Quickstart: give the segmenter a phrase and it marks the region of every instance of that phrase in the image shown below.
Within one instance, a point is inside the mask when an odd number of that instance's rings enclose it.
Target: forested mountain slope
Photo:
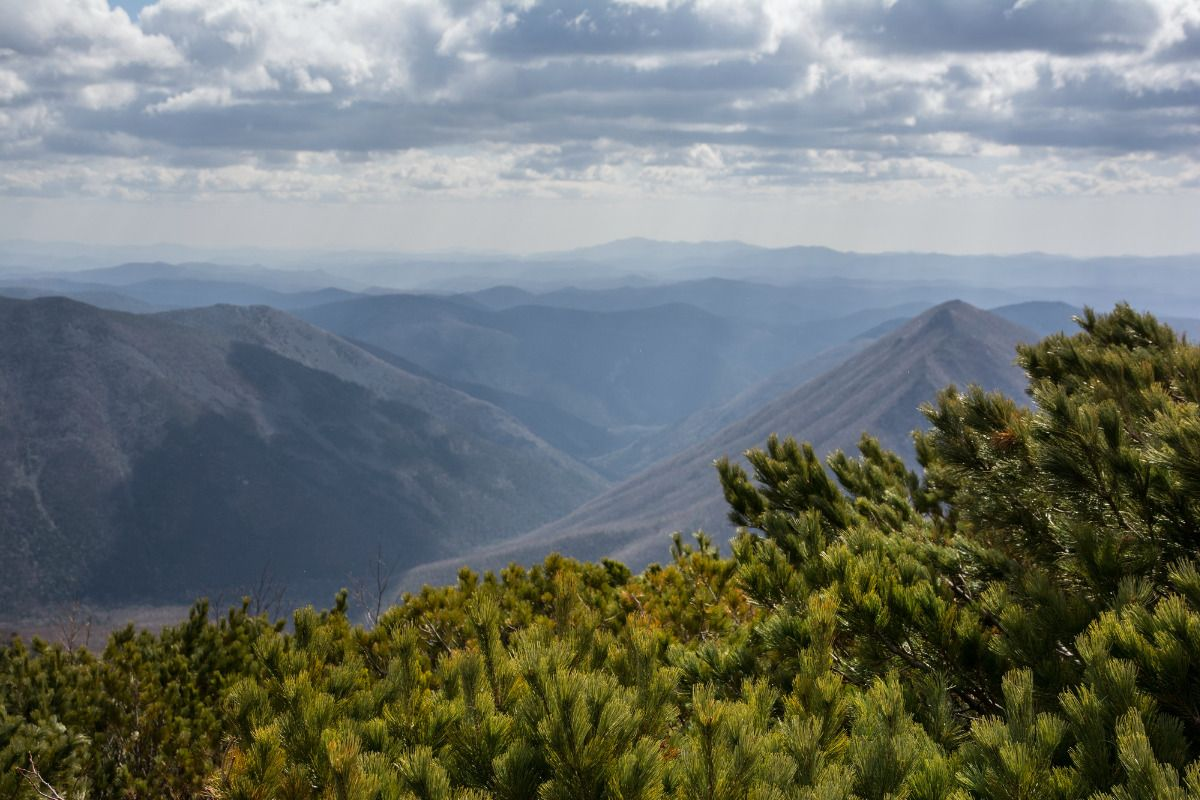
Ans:
[[[943,390],[928,399],[918,474],[868,436],[857,455],[821,459],[805,444],[775,438],[745,454],[750,468],[719,462],[720,490],[743,530],[726,558],[703,537],[675,543],[665,563],[636,574],[618,562],[584,563],[556,556],[486,577],[464,570],[453,587],[426,587],[389,609],[338,594],[324,611],[301,607],[288,618],[253,612],[250,600],[227,610],[198,601],[185,621],[158,632],[118,631],[100,653],[41,642],[0,642],[0,796],[17,800],[105,798],[209,798],[213,800],[887,800],[1190,800],[1200,796],[1200,580],[1195,542],[1200,525],[1200,352],[1149,316],[1121,305],[1109,315],[1084,314],[1080,330],[1019,349],[1028,384],[1023,403],[994,392]]]
[[[903,453],[911,452],[909,433],[923,423],[918,408],[947,383],[964,387],[972,383],[1020,397],[1024,386],[1022,372],[1013,365],[1017,343],[1036,341],[1036,334],[962,302],[949,302],[933,308],[840,365],[698,443],[651,466],[565,516],[517,539],[441,564],[416,569],[406,582],[412,587],[428,580],[444,580],[460,562],[482,569],[535,561],[551,550],[590,560],[611,555],[637,568],[665,556],[671,531],[705,528],[723,542],[729,530],[713,461],[722,456],[735,456],[775,434],[793,436],[812,442],[818,453],[853,448],[863,431],[870,431],[886,445]]]
[[[105,287],[96,287],[69,289],[36,288],[14,284],[0,284],[0,296],[16,299],[33,299],[45,297],[65,297],[104,309],[134,313],[150,313],[162,309]]]
[[[674,422],[699,409],[719,402],[801,355],[810,344],[792,328],[721,318],[687,305],[676,304],[626,311],[600,312],[539,306],[523,306],[494,311],[449,299],[416,295],[392,295],[351,300],[301,311],[301,317],[334,333],[389,351],[449,381],[466,382],[549,404],[589,425],[608,429],[618,442]]]
[[[271,309],[223,307],[172,315],[134,315],[105,311],[64,299],[0,300],[0,513],[0,544],[10,565],[0,592],[0,607],[75,596],[101,600],[186,600],[195,596],[243,589],[268,567],[297,599],[323,597],[347,581],[349,572],[366,572],[378,551],[402,565],[453,554],[498,536],[516,533],[574,507],[605,485],[596,474],[552,448],[502,411],[433,381],[406,373],[319,329]]]
[[[594,311],[628,311],[678,303],[690,305],[718,316],[778,324],[798,324],[819,320],[828,321],[845,317],[844,323],[856,323],[850,316],[858,313],[877,314],[880,307],[895,307],[889,316],[916,313],[953,294],[958,286],[931,287],[919,284],[831,280],[814,280],[795,285],[789,283],[777,285],[722,277],[708,277],[702,279],[673,281],[652,285],[634,285],[603,289],[570,287],[546,292],[532,292],[509,286],[500,286],[461,295],[491,309],[503,309],[526,305],[536,305]],[[805,329],[809,335],[833,338],[840,335],[839,323],[827,322],[827,331],[814,324]],[[855,333],[874,323],[856,325]]]
[[[749,387],[722,404],[697,411],[684,419],[657,432],[640,438],[623,448],[593,461],[594,465],[606,475],[628,477],[672,454],[681,452],[711,437],[727,427],[751,415],[777,398],[798,388],[809,381],[834,369],[872,344],[878,336],[864,335],[834,346],[816,355],[799,359]]]

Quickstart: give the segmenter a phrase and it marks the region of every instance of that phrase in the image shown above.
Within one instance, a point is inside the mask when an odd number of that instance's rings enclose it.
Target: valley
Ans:
[[[0,0],[0,800],[1200,800],[1200,15],[1200,0],[419,0]]]
[[[618,558],[636,570],[666,557],[672,532],[708,531],[721,546],[731,535],[712,464],[780,434],[810,441],[818,454],[853,449],[865,430],[901,453],[923,420],[919,408],[945,386],[976,384],[1017,396],[1024,376],[1013,365],[1016,344],[1068,329],[1089,293],[1069,290],[1086,265],[1069,264],[1056,282],[1042,268],[1009,258],[1006,277],[986,269],[997,261],[930,259],[955,275],[918,278],[912,257],[898,256],[868,277],[856,264],[886,260],[879,256],[633,241],[604,248],[507,261],[458,259],[424,270],[466,290],[432,292],[405,284],[413,265],[348,269],[243,267],[210,263],[137,263],[79,270],[0,272],[0,324],[7,345],[0,354],[1,537],[14,565],[0,593],[0,620],[33,619],[32,610],[81,603],[97,610],[253,594],[256,579],[268,570],[293,604],[322,602],[385,564],[388,596],[454,580],[461,565],[482,571],[538,562],[553,551],[584,559]],[[1200,328],[1184,311],[1185,284],[1165,310],[1178,330]],[[1105,289],[1159,297],[1167,290],[1151,279]],[[1179,267],[1168,259],[1159,269],[1170,278]]]

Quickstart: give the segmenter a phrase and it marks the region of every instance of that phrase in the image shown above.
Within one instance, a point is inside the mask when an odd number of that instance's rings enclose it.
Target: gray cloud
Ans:
[[[1200,25],[1193,25],[1186,28],[1186,36],[1171,46],[1165,49],[1161,56],[1164,61],[1194,62],[1200,59]]]
[[[1131,191],[1167,191],[1195,180],[1189,170],[1200,157],[1200,5],[1194,0],[795,0],[767,5],[749,0],[660,0],[509,2],[502,0],[342,0],[300,4],[285,0],[161,0],[131,19],[102,0],[0,0],[0,154],[7,162],[0,193],[73,192],[143,196],[240,191],[268,196],[379,198],[418,191],[486,196],[642,192],[757,192],[808,186],[825,190],[868,185],[947,193],[1111,191],[1124,180]],[[1121,176],[1102,165],[1125,156],[1172,165]]]
[[[853,38],[864,40],[884,51],[955,52],[1035,51],[1069,55],[1116,51],[1134,51],[1146,47],[1163,22],[1158,7],[1147,0],[899,0],[891,4],[867,1],[847,3],[831,16]]]
[[[753,8],[745,17],[731,18],[697,13],[695,3],[683,3],[658,7],[615,3],[601,4],[579,0],[560,0],[556,3],[539,5],[517,11],[493,32],[484,37],[485,50],[493,56],[521,61],[545,57],[574,58],[592,56],[712,53],[744,53],[761,47],[764,41],[765,28],[763,15]]]

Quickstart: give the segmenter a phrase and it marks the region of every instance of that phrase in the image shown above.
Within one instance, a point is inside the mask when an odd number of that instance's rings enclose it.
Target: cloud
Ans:
[[[863,0],[844,4],[830,16],[849,37],[867,42],[879,50],[940,53],[957,52],[1033,51],[1068,55],[1139,50],[1145,47],[1163,23],[1159,8],[1149,0],[974,0]]]
[[[202,109],[227,107],[234,104],[233,91],[227,86],[205,86],[175,94],[163,101],[146,107],[145,111],[150,114],[171,113],[180,113]]]
[[[97,111],[108,109],[124,108],[132,103],[138,98],[139,92],[138,87],[133,83],[125,81],[106,81],[82,86],[78,92],[78,105],[89,111]]]
[[[202,196],[238,192],[273,197],[385,199],[399,195],[508,196],[809,192],[949,193],[1174,191],[1171,174],[1193,175],[1200,152],[1200,4],[1195,0],[755,0],[312,0],[159,0],[133,19],[102,0],[0,0],[0,154],[6,161],[0,192]],[[1124,158],[1136,158],[1137,170],[1112,171]]]
[[[63,79],[86,72],[104,72],[139,66],[167,68],[182,65],[182,60],[174,42],[167,38],[147,34],[131,21],[124,11],[111,9],[104,0],[50,0],[34,3],[6,0],[0,4],[0,50],[8,51],[23,68],[52,73]]]
[[[0,69],[0,103],[10,103],[27,92],[29,87],[21,77],[12,71]]]

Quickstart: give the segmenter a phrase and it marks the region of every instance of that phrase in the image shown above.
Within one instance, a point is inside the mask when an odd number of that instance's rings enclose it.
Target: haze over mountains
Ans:
[[[558,416],[546,419],[559,429],[570,421],[576,430],[567,437],[544,433],[580,458],[599,457],[702,409],[718,405],[782,367],[857,334],[908,308],[864,312],[847,319],[823,320],[800,324],[766,323],[740,316],[720,316],[682,302],[639,308],[601,311],[538,305],[511,306],[498,310],[483,309],[457,298],[442,300],[427,296],[393,295],[350,300],[298,312],[308,321],[350,339],[392,353],[458,385],[480,386],[505,395],[488,397],[539,430],[538,412],[527,416],[505,398],[514,397],[554,407]]]
[[[138,250],[139,261],[99,267],[100,254],[0,249],[0,412],[0,543],[15,565],[0,592],[0,610],[76,597],[99,603],[185,602],[195,595],[244,592],[266,568],[288,586],[292,600],[320,602],[380,557],[406,576],[404,586],[451,578],[462,562],[481,568],[538,560],[556,548],[583,557],[616,556],[637,567],[665,557],[671,530],[710,529],[722,543],[728,530],[712,460],[763,444],[771,432],[812,441],[819,452],[852,447],[865,429],[906,455],[910,431],[922,422],[917,408],[945,384],[977,383],[1018,396],[1024,383],[1012,364],[1014,344],[1064,329],[1085,302],[1106,307],[1123,298],[1160,313],[1180,330],[1199,331],[1200,285],[1194,259],[1064,259],[1041,255],[990,257],[848,254],[817,248],[763,249],[737,243],[689,244],[628,240],[594,248],[530,256],[323,254],[296,260],[259,251],[257,267],[205,262],[203,252],[175,265]]]
[[[974,384],[1021,398],[1025,382],[1023,374],[1012,364],[1017,343],[1037,341],[1037,333],[956,300],[933,308],[845,361],[702,440],[655,463],[566,516],[517,539],[467,555],[466,562],[495,570],[512,561],[523,563],[536,559],[536,554],[555,551],[587,560],[610,556],[637,570],[665,556],[669,532],[707,530],[720,544],[732,535],[713,461],[723,456],[737,457],[748,448],[763,446],[770,435],[794,435],[807,441],[822,455],[837,449],[851,451],[863,433],[869,431],[886,447],[910,457],[910,432],[923,424],[918,408],[945,386]],[[409,586],[446,580],[454,561],[417,569],[407,580]]]
[[[666,242],[642,239],[627,239],[594,247],[524,256],[463,253],[414,254],[342,251],[275,251],[260,249],[199,249],[165,245],[157,247],[108,247],[62,243],[0,242],[0,283],[11,285],[52,280],[114,287],[159,278],[221,280],[288,292],[335,287],[351,291],[390,290],[452,292],[471,292],[509,284],[537,296],[567,288],[610,289],[618,297],[633,289],[719,278],[783,289],[798,287],[827,317],[839,314],[823,304],[847,295],[863,297],[862,307],[878,307],[919,300],[929,304],[959,298],[984,308],[1032,300],[1053,300],[1077,304],[1110,305],[1119,298],[1169,314],[1192,317],[1200,288],[1195,256],[1075,258],[1039,253],[970,256],[933,253],[853,253],[815,247],[764,248],[737,242]],[[641,303],[690,302],[685,297],[659,298]]]
[[[431,380],[412,375],[285,314],[267,308],[219,307],[167,316],[141,316],[105,311],[64,299],[0,300],[2,425],[0,525],[10,564],[0,603],[53,595],[128,600],[183,600],[208,592],[245,590],[267,568],[303,599],[329,595],[354,572],[368,570],[377,551],[392,562],[412,564],[436,555],[447,556],[493,536],[517,533],[569,509],[605,485],[597,475],[550,447],[502,411]]]

